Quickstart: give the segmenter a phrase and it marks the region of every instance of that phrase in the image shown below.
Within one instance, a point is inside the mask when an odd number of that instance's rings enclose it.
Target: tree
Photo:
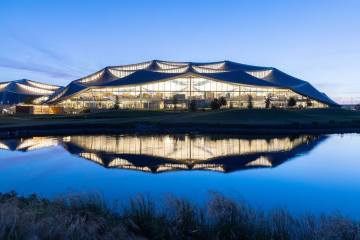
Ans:
[[[227,105],[227,101],[225,97],[220,97],[218,101],[219,105],[220,103],[220,108],[222,106],[226,106]]]
[[[253,107],[253,99],[252,95],[248,95],[248,101],[247,99],[248,104],[247,107],[248,109],[252,109]]]
[[[174,110],[178,109],[177,108],[178,100],[177,95],[173,95],[172,102],[172,103],[174,106]]]
[[[288,107],[292,107],[296,106],[297,101],[294,97],[290,97],[288,100],[287,105]]]
[[[197,104],[196,100],[191,100],[189,104],[189,110],[192,111],[196,111],[197,109]]]
[[[119,109],[120,101],[119,96],[116,96],[115,98],[114,109]]]
[[[90,108],[86,108],[82,110],[81,113],[90,113],[91,111],[91,109]]]
[[[211,105],[211,109],[214,110],[215,110],[219,109],[221,105],[220,106],[219,100],[215,98],[215,99],[212,100],[210,104]]]
[[[269,96],[267,96],[265,100],[265,108],[269,109],[271,105],[271,97]]]

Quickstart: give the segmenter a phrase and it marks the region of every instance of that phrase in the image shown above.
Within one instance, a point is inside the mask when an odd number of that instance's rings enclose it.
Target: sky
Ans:
[[[71,81],[92,73],[106,66],[129,64],[155,59],[179,61],[198,61],[202,62],[228,60],[254,65],[275,67],[291,75],[307,81],[340,103],[360,103],[360,77],[358,73],[360,69],[360,1],[356,0],[209,0],[78,0],[0,0],[0,82],[25,78],[60,85],[66,85]]]

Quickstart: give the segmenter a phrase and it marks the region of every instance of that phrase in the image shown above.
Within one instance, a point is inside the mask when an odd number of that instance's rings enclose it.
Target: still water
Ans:
[[[252,205],[265,209],[276,207],[286,207],[295,213],[310,212],[314,213],[339,211],[354,218],[360,218],[360,135],[354,134],[344,135],[309,135],[260,137],[238,136],[166,135],[110,135],[47,137],[37,137],[17,139],[0,139],[0,193],[14,190],[23,195],[34,193],[50,198],[73,192],[100,192],[108,202],[115,200],[126,200],[140,193],[160,200],[163,196],[169,193],[192,200],[201,204],[209,197],[209,191],[219,192],[230,197],[244,199]]]

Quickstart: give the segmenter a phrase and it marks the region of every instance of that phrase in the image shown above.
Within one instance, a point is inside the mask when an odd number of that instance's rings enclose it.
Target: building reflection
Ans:
[[[44,148],[56,146],[60,144],[61,144],[61,139],[57,137],[31,137],[31,138],[9,139],[0,139],[0,149],[4,150],[19,151],[26,152]]]
[[[219,137],[180,135],[169,135],[147,136],[125,135],[111,136],[97,135],[95,136],[40,137],[14,140],[0,140],[0,149],[22,151],[29,151],[52,146],[61,145],[70,153],[99,164],[107,168],[127,169],[155,173],[182,170],[206,170],[222,172],[230,172],[247,169],[258,168],[270,168],[275,167],[295,157],[309,152],[327,137],[323,135],[316,136],[312,135],[265,137]]]

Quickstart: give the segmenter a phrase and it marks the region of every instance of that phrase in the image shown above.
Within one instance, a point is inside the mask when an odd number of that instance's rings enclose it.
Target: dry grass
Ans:
[[[34,195],[25,198],[17,196],[14,192],[0,195],[0,239],[278,239],[320,239],[360,239],[360,223],[347,218],[339,214],[317,216],[313,215],[294,216],[284,209],[275,209],[269,212],[265,212],[252,208],[247,203],[234,201],[215,193],[205,206],[199,206],[182,199],[170,197],[162,204],[157,204],[149,198],[139,196],[133,199],[127,207],[110,209],[99,195],[73,195],[50,201],[41,199]]]

